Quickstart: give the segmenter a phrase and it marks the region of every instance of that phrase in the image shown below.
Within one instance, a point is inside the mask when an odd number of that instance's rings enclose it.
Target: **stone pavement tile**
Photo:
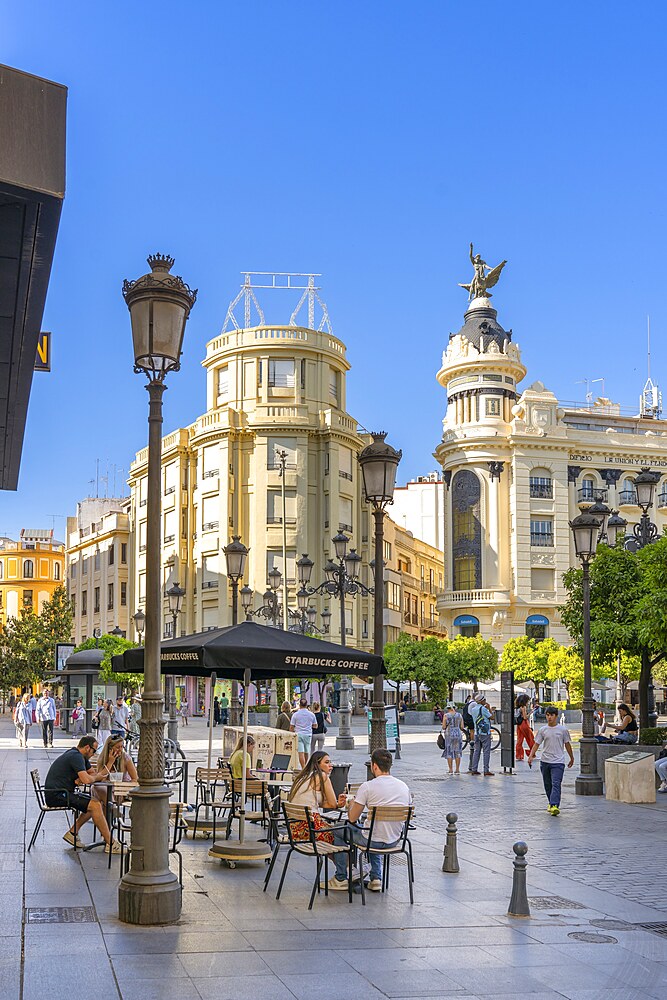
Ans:
[[[235,931],[211,931],[200,933],[168,927],[164,929],[164,935],[173,952],[178,954],[220,952],[246,952],[251,950],[250,946],[242,934]]]
[[[293,944],[293,950],[279,952],[267,951],[258,953],[268,968],[275,974],[279,976],[290,974],[304,974],[313,973],[328,976],[352,970],[352,963],[346,960],[345,956],[365,954],[361,952],[337,952],[326,949],[317,951],[302,951],[300,947],[300,938],[295,938]]]
[[[121,993],[122,1000],[201,1000],[202,995],[191,980],[179,978],[172,980],[146,980],[136,979],[132,981],[123,982]],[[95,995],[90,993],[91,998]]]
[[[249,951],[250,947],[239,933],[223,933],[219,934],[209,933],[180,933],[170,928],[160,928],[161,932],[153,935],[139,934],[130,929],[117,933],[105,935],[105,941],[109,954],[113,956],[122,955],[163,954],[236,951]]]
[[[304,923],[296,917],[264,916],[262,912],[257,912],[254,917],[250,915],[238,916],[232,911],[229,915],[230,924],[237,930],[243,932],[257,930],[257,931],[288,930],[300,932],[304,930]]]
[[[652,961],[633,954],[627,949],[623,948],[619,935],[615,935],[610,932],[610,936],[616,937],[617,944],[606,943],[600,944],[581,942],[571,940],[566,943],[562,942],[554,944],[555,950],[569,962],[574,961],[580,961],[593,966],[620,969],[652,965]]]
[[[298,950],[322,950],[327,948],[333,950],[390,948],[395,944],[387,932],[369,929],[339,929],[335,928],[329,931],[314,930],[302,935],[298,940]],[[260,952],[271,951],[294,951],[295,939],[293,932],[283,932],[248,931],[243,935],[253,949]]]
[[[593,989],[597,986],[600,991],[604,991],[618,987],[622,982],[616,974],[613,966],[595,966],[581,961],[570,959],[563,961],[562,957],[555,962],[548,962],[545,955],[545,962],[543,966],[535,966],[530,969],[530,973],[533,978],[542,982],[544,986],[560,990],[566,988]]]
[[[397,953],[405,952],[414,958],[427,963],[430,967],[448,974],[453,973],[455,980],[457,971],[466,969],[470,965],[477,965],[482,961],[486,961],[485,950],[479,947],[453,945],[438,947],[420,947],[412,946],[397,951]]]
[[[547,990],[528,992],[520,990],[511,994],[512,1000],[562,1000],[563,995],[559,991]],[[494,992],[495,993],[479,994],[477,1000],[498,1000],[498,994]],[[606,1000],[606,994],[597,996],[596,1000]],[[469,1000],[467,994],[464,1000]]]
[[[445,976],[436,969],[407,969],[403,971],[373,969],[363,973],[366,979],[388,997],[409,996],[416,998],[423,998],[441,995],[444,988],[453,993],[457,989],[463,992],[468,992],[461,982],[454,979],[450,975]]]
[[[194,979],[216,977],[220,978],[253,976],[268,976],[273,972],[257,953],[248,952],[241,953],[229,952],[220,954],[208,953],[191,954],[180,954],[179,959],[188,976]]]
[[[492,965],[499,964],[515,967],[530,968],[534,966],[543,966],[553,964],[560,965],[562,961],[562,955],[551,945],[536,942],[497,946],[485,944],[483,949],[486,954],[490,956]]]
[[[505,966],[492,966],[490,961],[485,965],[480,963],[454,973],[454,978],[459,979],[464,988],[480,996],[493,993],[497,995],[508,994],[513,996],[517,993],[545,992],[545,985],[542,981],[535,978],[529,972]]]
[[[350,971],[341,973],[331,980],[331,991],[337,1000],[383,1000],[385,995],[369,983],[367,979],[355,972]],[[313,997],[322,993],[323,987],[322,975],[316,974],[296,975],[286,974],[279,977],[297,1000],[312,1000]]]
[[[626,987],[622,989],[606,989],[603,991],[599,988],[587,989],[583,989],[575,987],[572,988],[566,987],[559,987],[560,994],[567,1000],[647,1000],[647,993],[642,989],[632,989]]]
[[[0,997],[4,1000],[19,1000],[21,971],[20,956],[21,952],[20,939],[16,942],[17,948],[12,941],[10,947],[4,947],[5,941],[3,945],[3,953],[0,957]]]
[[[123,955],[112,958],[112,965],[119,983],[123,985],[129,981],[134,982],[138,980],[164,980],[189,978],[189,975],[177,955],[147,955],[135,956]]]
[[[667,963],[667,937],[644,931],[618,932],[614,931],[612,935],[617,937],[620,945],[624,949],[630,951],[633,955],[637,955],[650,960]]]
[[[211,978],[198,978],[193,981],[198,991],[198,1000],[257,1000],[262,997],[266,1000],[294,1000],[294,994],[275,976],[252,976],[247,979],[243,978],[242,968],[237,977]],[[320,978],[319,985],[320,991],[323,985]],[[136,1000],[145,1000],[142,996]]]
[[[54,974],[54,961],[52,956],[41,958],[35,957],[25,960],[22,1000],[44,1000],[45,995],[51,1000],[70,1000],[77,989],[73,984],[73,965],[65,962],[62,975]],[[83,966],[75,966],[74,977],[85,976],[84,982],[87,995],[98,1000],[118,1000],[119,994],[106,954],[98,951],[89,953],[89,961]]]
[[[383,932],[402,947],[440,947],[448,945],[468,945],[477,946],[513,944],[521,943],[525,940],[520,933],[512,928],[492,925],[484,925],[475,927],[457,927],[455,935],[449,936],[443,933],[443,928],[409,928],[405,930],[395,929],[389,929]]]
[[[394,947],[390,949],[378,949],[373,951],[345,950],[339,950],[334,954],[346,962],[354,969],[364,975],[373,970],[383,972],[402,971],[407,970],[432,971],[433,967],[427,960],[425,951],[418,955],[414,954],[413,950]]]
[[[71,924],[34,925],[26,924],[25,935],[25,953],[27,962],[33,957],[42,956],[60,956],[67,954],[73,957],[90,954],[94,950],[104,949],[103,938],[97,923],[81,924],[73,923]],[[38,926],[40,933],[34,933]]]

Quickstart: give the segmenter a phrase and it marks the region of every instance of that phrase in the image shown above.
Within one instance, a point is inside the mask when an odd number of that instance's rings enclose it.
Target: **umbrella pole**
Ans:
[[[247,748],[249,700],[248,696],[250,681],[250,669],[246,668],[244,672],[244,690],[243,723],[242,767],[241,800],[239,814],[239,842],[243,845],[244,841],[245,806],[246,798],[246,756]]]
[[[211,674],[210,683],[209,712],[209,724],[208,743],[207,766],[209,770],[211,769],[212,753],[212,740],[213,736],[212,732],[214,720],[214,692],[217,679],[215,672]]]

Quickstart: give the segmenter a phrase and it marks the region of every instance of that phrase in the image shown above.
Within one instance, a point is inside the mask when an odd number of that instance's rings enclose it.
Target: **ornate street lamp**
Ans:
[[[227,576],[232,589],[232,626],[238,625],[238,586],[244,575],[247,558],[249,550],[240,540],[240,536],[234,535],[231,541],[223,550],[225,556]],[[239,726],[241,722],[240,713],[239,684],[237,680],[232,680],[231,693],[230,719],[232,726]],[[244,586],[241,590],[242,602],[245,609],[245,593],[249,591],[252,600],[252,592],[249,587]],[[212,699],[214,694],[212,690],[210,696]]]
[[[584,692],[582,708],[582,738],[580,744],[580,773],[575,780],[575,792],[579,795],[602,795],[602,781],[597,772],[597,743],[594,737],[594,704],[592,693],[590,631],[590,563],[596,554],[600,525],[599,518],[589,513],[582,513],[570,522],[576,554],[581,562],[583,571],[583,614]]]
[[[373,440],[358,456],[363,478],[363,489],[366,501],[372,505],[375,522],[374,555],[374,653],[382,657],[384,644],[383,634],[384,576],[383,552],[385,507],[393,502],[397,468],[403,451],[397,451],[385,442],[386,433],[372,434]],[[370,740],[370,751],[386,747],[386,725],[383,677],[374,677]]]
[[[134,281],[124,280],[123,294],[130,312],[134,350],[134,370],[148,378],[149,406],[146,561],[146,607],[143,692],[138,763],[139,788],[131,793],[133,838],[130,866],[119,885],[119,915],[121,920],[135,924],[167,924],[179,920],[182,902],[182,887],[169,865],[169,790],[164,781],[165,766],[163,704],[160,663],[161,622],[160,537],[161,515],[161,454],[162,400],[167,372],[179,370],[182,344],[186,322],[197,295],[181,278],[169,274],[175,260],[168,255],[154,254],[147,259],[152,272]]]
[[[140,608],[132,617],[135,629],[139,638],[139,645],[141,645],[143,632],[144,633],[146,621],[146,617],[143,611]]]
[[[614,547],[620,536],[622,540],[625,536],[625,530],[627,526],[627,522],[624,518],[620,516],[618,511],[613,511],[607,522],[607,537],[609,546]]]
[[[118,638],[125,638],[125,633],[119,626],[115,626],[110,632],[109,634],[114,636]]]
[[[633,526],[633,536],[626,541],[626,548],[634,552],[658,540],[660,533],[658,528],[649,518],[648,511],[653,505],[655,488],[660,479],[660,474],[645,466],[633,480],[637,496],[637,501],[642,513],[639,523]],[[655,707],[654,685],[652,679],[652,666],[649,649],[643,646],[641,653],[641,666],[639,684],[640,729],[656,726],[658,717]]]

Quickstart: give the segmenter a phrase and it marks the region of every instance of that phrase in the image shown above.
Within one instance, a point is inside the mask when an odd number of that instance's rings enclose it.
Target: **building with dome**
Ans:
[[[566,598],[562,574],[576,562],[568,521],[600,498],[627,520],[629,533],[641,517],[632,480],[643,466],[666,473],[658,487],[651,516],[662,532],[667,519],[667,424],[660,419],[659,392],[653,387],[653,405],[647,404],[644,393],[637,413],[628,412],[606,399],[589,399],[581,404],[560,402],[541,380],[520,388],[527,374],[511,330],[504,330],[488,294],[477,294],[468,305],[461,330],[451,335],[436,379],[448,394],[442,437],[434,453],[442,469],[444,484],[444,592],[438,600],[440,619],[450,636],[480,634],[501,648],[509,638],[526,634],[537,638],[551,636],[562,643],[570,641],[557,610]]]

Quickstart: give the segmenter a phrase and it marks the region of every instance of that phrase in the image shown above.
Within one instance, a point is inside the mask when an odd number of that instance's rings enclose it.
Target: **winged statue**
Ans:
[[[469,292],[469,301],[478,297],[484,297],[491,298],[491,293],[487,290],[495,286],[507,261],[503,260],[500,264],[492,268],[482,259],[480,254],[473,254],[473,244],[470,243],[470,259],[474,269],[474,275],[472,281],[468,284],[459,283],[460,286]]]

